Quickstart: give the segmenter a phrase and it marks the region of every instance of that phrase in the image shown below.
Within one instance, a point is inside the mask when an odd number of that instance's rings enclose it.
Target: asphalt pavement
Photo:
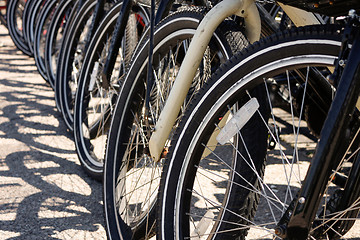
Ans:
[[[7,28],[0,24],[0,239],[105,239],[104,222],[102,200],[102,184],[92,179],[85,174],[78,160],[75,150],[72,133],[67,130],[60,113],[56,109],[53,90],[42,78],[37,71],[34,60],[16,49],[8,34]]]

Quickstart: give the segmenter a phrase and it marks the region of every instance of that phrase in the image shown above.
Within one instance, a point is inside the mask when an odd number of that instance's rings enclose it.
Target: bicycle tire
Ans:
[[[134,14],[130,14],[126,28],[122,46],[118,51],[118,55],[108,87],[103,87],[100,80],[103,67],[105,63],[112,35],[123,3],[117,3],[109,12],[103,20],[94,36],[95,41],[91,41],[89,47],[90,51],[88,51],[84,59],[83,66],[78,81],[74,107],[74,134],[76,149],[79,159],[85,171],[94,179],[101,180],[103,173],[103,160],[104,160],[107,130],[109,126],[111,114],[111,107],[115,102],[119,86],[119,80],[125,71],[125,67],[129,62],[132,52],[135,48],[138,38],[137,20]]]
[[[306,66],[320,66],[326,73],[330,73],[324,66],[333,66],[338,54],[341,43],[340,28],[332,26],[318,27],[314,26],[281,32],[255,44],[241,54],[234,57],[221,67],[196,97],[183,118],[173,140],[162,176],[159,197],[159,223],[158,235],[159,239],[180,239],[195,237],[199,239],[265,239],[279,237],[273,232],[276,224],[291,200],[289,196],[283,204],[279,203],[278,210],[271,211],[266,207],[273,206],[287,193],[284,180],[278,172],[274,175],[265,175],[269,172],[285,168],[278,166],[272,168],[272,164],[281,164],[281,159],[290,158],[304,167],[305,174],[308,164],[304,161],[305,156],[291,149],[299,146],[293,136],[270,137],[272,132],[278,132],[279,128],[275,127],[273,131],[269,128],[266,115],[277,113],[270,102],[270,94],[260,94],[255,91],[271,91],[264,78],[272,80],[286,69],[285,76],[298,77],[288,81],[289,85],[297,80],[308,82],[307,94],[293,95],[294,99],[300,97],[304,104],[298,115],[298,121],[284,121],[282,127],[288,126],[290,133],[298,134],[292,124],[299,128],[298,122],[306,108],[317,102],[316,98],[312,99],[312,91],[327,95],[330,88],[330,96],[325,96],[327,107],[331,104],[333,89],[324,77],[310,75],[315,69]],[[234,108],[233,116],[250,97],[257,97],[260,106],[241,130],[227,136],[226,141],[213,139],[222,131],[223,126],[234,120],[225,114]],[[269,142],[272,137],[282,141],[276,150],[284,149],[281,157],[270,151]],[[313,234],[320,238],[325,236],[328,229],[317,226],[317,230],[313,229]],[[287,179],[292,185],[292,194],[296,194],[295,182],[301,181],[303,175],[297,179]],[[312,88],[311,82],[325,84],[326,92],[321,88]],[[294,114],[293,102],[289,101],[289,112]],[[318,115],[326,114],[325,108],[319,108]],[[290,71],[301,67],[293,76]],[[293,88],[289,86],[289,92],[294,94]],[[294,140],[291,144],[284,142],[290,139]],[[304,70],[308,75],[301,76]],[[255,216],[258,209],[263,210]],[[325,228],[327,223],[321,222]],[[227,123],[220,122],[223,118]],[[197,225],[203,229],[196,229]],[[302,159],[297,158],[300,154]]]
[[[176,74],[176,70],[180,65],[187,47],[188,41],[193,35],[203,15],[193,7],[192,11],[186,10],[178,12],[164,19],[156,28],[154,36],[154,50],[153,71],[156,79],[150,95],[150,106],[154,106],[149,109],[151,118],[148,123],[152,125],[148,128],[143,125],[142,111],[144,104],[144,98],[146,81],[149,44],[148,38],[139,44],[121,89],[114,112],[108,137],[106,155],[104,167],[104,200],[106,227],[109,238],[117,239],[121,238],[130,239],[148,238],[154,234],[155,225],[156,194],[158,186],[158,179],[161,169],[162,161],[155,163],[146,155],[146,136],[141,134],[142,130],[145,132],[150,131],[151,127],[157,119],[161,110],[158,106],[162,106],[168,94]],[[223,61],[232,55],[233,50],[222,34],[218,33],[223,28],[219,27],[210,43],[191,88],[190,92],[195,92],[201,83],[206,80],[214,69]],[[248,43],[240,31],[236,41],[239,45]],[[140,182],[138,186],[122,185],[128,183]],[[193,94],[189,93],[186,101],[190,101]],[[127,192],[135,198],[127,199]],[[172,62],[173,66],[168,68],[167,62]],[[131,139],[140,142],[132,145]],[[121,179],[122,175],[130,175]],[[162,95],[163,99],[157,97]],[[126,203],[131,201],[131,205]]]
[[[68,1],[62,1],[57,7],[48,29],[48,33],[46,37],[45,49],[44,58],[46,72],[48,81],[53,89],[55,88],[55,84],[56,68],[58,60],[59,54],[63,39],[65,38],[66,26],[71,23],[71,18],[73,13],[72,10],[76,5],[76,1],[70,0]]]
[[[65,37],[62,42],[60,49],[59,56],[58,55],[59,60],[56,67],[58,70],[55,76],[54,86],[55,96],[55,101],[57,109],[62,112],[60,101],[59,92],[60,92],[59,88],[61,80],[64,76],[62,73],[65,71],[63,68],[64,63],[68,61],[68,53],[73,47],[72,41],[79,38],[75,36],[79,36],[78,30],[74,30],[74,28],[79,29],[76,26],[80,24],[80,26],[85,24],[83,18],[84,17],[92,15],[92,10],[95,6],[97,0],[89,0],[84,2],[81,6],[76,6],[79,8],[74,9],[72,13],[71,21],[65,29]],[[79,1],[76,3],[79,4]]]
[[[78,79],[83,65],[83,60],[88,49],[83,49],[89,44],[88,42],[92,39],[87,39],[89,33],[97,31],[97,28],[91,31],[92,18],[97,1],[92,0],[84,2],[84,4],[76,15],[71,26],[67,37],[62,47],[60,55],[61,59],[58,63],[59,74],[56,75],[55,88],[55,98],[58,108],[61,112],[66,125],[70,131],[73,131],[73,115],[75,96],[78,83]],[[105,13],[114,4],[110,3],[105,5]],[[103,21],[102,19],[99,24]]]
[[[44,0],[40,1],[32,1],[29,7],[29,12],[28,16],[24,16],[27,18],[22,21],[27,20],[24,22],[24,26],[26,37],[25,35],[26,39],[30,52],[34,55],[34,34],[36,27],[37,22],[39,19],[40,14],[42,9],[46,4],[47,0]]]
[[[24,38],[25,42],[28,42],[28,35],[26,27],[26,23],[29,21],[29,17],[31,13],[32,5],[36,2],[32,0],[28,0],[27,2],[26,0],[24,11],[22,18],[22,25]]]
[[[35,63],[38,71],[44,80],[48,82],[45,63],[45,49],[46,37],[48,33],[48,29],[55,12],[60,1],[56,0],[51,0],[46,2],[44,6],[42,7],[36,23],[36,26],[34,34],[34,42],[33,40],[34,45],[33,47]]]
[[[12,0],[14,1],[9,1],[7,4],[6,16],[7,22],[7,27],[9,31],[10,36],[14,43],[17,48],[25,54],[29,56],[32,56],[31,52],[30,52],[26,42],[24,36],[22,28],[22,23],[17,22],[22,20],[22,16],[25,5],[25,1],[23,0]]]

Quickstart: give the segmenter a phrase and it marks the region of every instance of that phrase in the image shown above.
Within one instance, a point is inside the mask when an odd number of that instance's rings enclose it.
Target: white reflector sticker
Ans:
[[[259,104],[256,98],[251,98],[247,103],[240,108],[226,124],[221,130],[216,139],[221,145],[223,145],[227,142],[239,132],[243,127],[250,119],[258,109],[259,108]]]

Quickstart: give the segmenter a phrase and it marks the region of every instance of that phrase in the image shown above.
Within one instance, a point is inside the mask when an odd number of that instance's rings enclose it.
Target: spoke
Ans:
[[[267,232],[267,234],[265,234],[261,237],[259,236],[257,237],[261,238],[265,236],[268,236],[269,234],[275,236],[275,235],[272,230],[266,229],[266,225],[271,224],[277,224],[275,223],[260,224],[256,226],[250,226],[245,224],[241,224],[236,222],[233,222],[222,220],[211,218],[194,214],[185,214],[187,215],[193,219],[192,217],[194,217],[212,220],[215,222],[220,223],[230,224],[239,227],[235,227],[230,229],[219,231],[214,232],[210,232],[205,234],[194,236],[192,236],[184,238],[184,239],[188,239],[196,237],[207,236],[211,235],[215,233],[224,233],[236,231],[245,230],[249,228],[252,228],[262,230]]]
[[[274,220],[275,222],[276,220],[276,218],[273,210],[271,206],[271,202],[270,202],[268,197],[264,188],[264,185],[268,186],[266,185],[268,184],[264,184],[262,177],[260,177],[257,171],[252,157],[248,149],[247,144],[246,144],[242,135],[240,131],[239,130],[239,134],[241,138],[244,148],[245,146],[246,151],[251,163],[251,167],[252,169],[256,174],[258,179],[259,179],[262,192],[263,192],[264,197],[266,200],[270,211],[271,211],[272,216]],[[248,162],[244,157],[244,159],[246,163]],[[271,189],[269,188],[267,187],[267,189]],[[274,195],[276,194],[271,193]],[[276,206],[275,203],[274,205]],[[270,192],[272,192],[271,190]],[[286,204],[286,201],[285,202]]]
[[[281,143],[280,142],[280,139],[274,113],[270,97],[268,88],[266,82],[265,78],[264,81],[264,82],[267,94],[268,102],[271,110],[271,114],[274,126],[275,126],[275,131],[277,142]],[[286,157],[286,161],[285,160],[282,154],[281,154],[282,164],[283,162],[283,167],[286,179],[287,185],[287,193],[290,193],[290,197],[292,200],[290,185],[290,177],[289,177],[285,166],[285,162],[287,162],[290,166],[291,170],[292,170],[292,165],[288,160]],[[281,144],[278,145],[280,152],[283,152]],[[286,210],[284,207],[284,211]]]
[[[290,101],[290,105],[292,121],[293,130],[294,138],[294,148],[293,153],[289,180],[293,179],[292,178],[293,168],[295,158],[298,168],[298,174],[299,178],[301,176],[299,163],[300,159],[299,158],[297,145],[298,141],[299,132],[301,119],[301,115],[300,114],[299,120],[298,131],[296,132],[295,126],[295,122],[294,115],[292,98],[291,93],[291,88],[290,81],[289,72],[287,69],[286,72],[288,87]],[[288,188],[286,193],[285,196],[285,203],[287,200],[289,195],[291,200],[293,197],[290,188]],[[306,91],[305,93],[304,91],[304,97],[305,95]],[[306,84],[307,86],[307,82],[306,80]],[[302,183],[300,182],[299,182],[300,184]]]
[[[139,177],[135,183],[135,186],[131,191],[121,194],[121,199],[118,200],[118,202],[122,201],[126,201],[126,206],[129,206],[129,203],[130,201],[133,197],[136,192],[137,194],[137,190],[139,190],[143,188],[148,185],[149,185],[149,182],[139,185],[138,183],[140,182],[140,178]],[[146,198],[142,201],[137,201],[135,204],[137,205],[145,203],[147,203],[151,200],[150,199]],[[159,177],[154,178],[154,180],[159,179],[160,179],[160,175]],[[130,208],[128,208],[124,210],[130,211]],[[153,193],[157,192],[157,187],[156,190],[151,193]],[[150,194],[149,196],[153,196],[153,194]],[[123,184],[121,185],[124,185],[124,188],[126,188],[125,185]],[[134,209],[137,211],[137,208]],[[137,213],[135,216],[138,215]],[[149,189],[151,189],[150,186]],[[123,193],[125,191],[124,189]],[[148,197],[148,193],[147,195]],[[125,182],[125,179],[124,180]]]
[[[256,170],[252,168],[252,166],[248,163],[247,159],[243,157],[241,153],[233,146],[237,153],[247,164],[257,176],[257,177],[261,184],[262,184],[270,191],[277,201],[283,208],[285,208],[287,207],[277,196],[266,183],[264,183],[262,179],[258,174]],[[203,146],[207,148],[210,152],[211,151],[214,156],[218,159],[227,167],[232,171],[250,186],[253,188],[253,191],[259,193],[259,192],[254,185],[249,182],[248,181],[245,177],[241,175],[234,169],[229,165],[219,156],[214,152],[206,146],[203,143]]]
[[[270,200],[269,202],[280,211],[282,211],[282,208],[280,208],[273,202],[279,202],[279,200],[268,196],[257,189],[253,186],[250,188],[246,186],[240,184],[222,176],[218,174],[212,172],[204,168],[195,165],[196,168],[200,169],[216,176],[223,179],[223,180],[227,182],[238,186],[243,188],[260,195],[260,196],[264,197],[268,200]],[[214,179],[209,177],[204,174],[200,172],[199,173],[211,181],[215,183],[216,183]],[[246,181],[245,177],[243,180]],[[248,184],[250,184],[249,182]]]
[[[102,123],[104,124],[100,124],[100,125],[97,131],[97,135],[96,135],[97,137],[103,135],[105,135],[106,134],[105,129],[105,123],[109,121],[111,117],[111,114],[107,112],[109,112],[109,109],[108,106],[106,111],[102,113]],[[103,117],[106,115],[106,118]]]
[[[151,186],[153,186],[154,180],[156,180],[160,178],[161,176],[159,175],[158,177],[154,178],[156,169],[157,168],[153,167],[151,172],[150,181],[147,182],[143,185],[149,185],[148,190],[143,202],[148,203],[153,195],[153,193],[157,192],[158,187],[159,185],[159,181],[155,182],[156,187],[154,191],[151,192]],[[145,204],[142,205],[145,207]]]
[[[250,160],[252,164],[251,165],[248,161],[239,151],[233,144],[234,143],[230,143],[236,151],[237,153],[246,163],[257,176],[257,177],[260,182],[262,188],[264,191],[264,186],[268,189],[277,200],[277,202],[281,204],[283,207],[287,207],[284,202],[280,200],[277,196],[268,185],[268,184],[265,183],[262,178],[258,173],[254,167],[253,161],[250,156]],[[238,174],[242,179],[243,177]],[[247,182],[250,186],[251,184]],[[254,186],[253,186],[255,190],[256,190]],[[234,171],[236,170],[231,169]],[[266,195],[265,191],[264,194]],[[240,134],[239,134],[240,136],[242,135]],[[243,180],[247,181],[244,179],[243,179]]]
[[[298,125],[296,134],[295,137],[296,135],[295,147],[294,151],[297,151],[297,143],[300,130],[300,126],[303,113],[304,109],[305,97],[307,89],[308,84],[309,72],[309,65],[307,68],[307,72],[306,76],[304,92],[302,101],[300,113]]]
[[[238,228],[233,228],[226,230],[219,231],[207,233],[208,234],[202,234],[201,236],[208,236],[212,235],[212,234],[216,233],[218,234],[231,232],[238,231],[246,229],[245,227],[240,227]],[[262,236],[257,236],[257,239],[260,239],[266,236],[272,235],[272,236],[276,237],[276,236],[271,230],[267,230],[263,228],[258,228],[258,229],[269,232],[267,233],[269,234],[265,234]],[[184,238],[184,239],[199,238],[200,236],[192,236]],[[252,227],[254,226],[251,227],[256,229],[256,227]]]
[[[153,181],[149,181],[144,183],[145,184],[140,185],[136,185],[136,188],[133,188],[133,190],[129,192],[128,192],[125,194],[121,196],[124,197],[131,195],[130,196],[128,199],[130,200],[132,195],[131,194],[147,185],[155,180],[162,178],[159,175],[158,177],[154,177],[153,180]],[[146,201],[142,201],[141,203],[145,202],[145,203],[149,200],[146,200],[151,198],[145,198]],[[152,191],[152,193],[158,192],[157,191],[157,187],[156,190]],[[149,194],[152,195],[154,194]]]
[[[218,209],[223,209],[223,210],[228,212],[250,224],[252,225],[250,226],[255,228],[257,227],[260,229],[271,232],[271,231],[260,225],[255,225],[255,223],[244,217],[216,203],[210,199],[200,195],[196,190],[193,190],[189,189],[187,190],[193,193],[193,194],[203,198],[205,200],[215,208]],[[228,231],[232,231],[234,230],[230,230]],[[219,231],[218,231],[216,232],[221,232]]]
[[[198,189],[199,188],[202,195],[204,195],[204,192],[201,186],[201,182],[200,184],[199,179],[197,176],[195,181],[197,182]],[[216,182],[211,178],[209,178],[200,172],[199,172],[201,175],[207,178],[211,181],[216,184]],[[209,209],[209,207],[206,202],[205,200],[205,202],[206,208]],[[214,173],[213,173],[216,177],[218,175]],[[198,165],[197,167],[196,165],[195,167],[199,169]],[[206,171],[208,170],[201,168],[202,169]]]
[[[276,144],[280,146],[282,144],[278,141],[277,137],[275,137],[271,130],[266,122],[266,121],[258,109],[257,111],[263,122],[267,128],[268,132],[273,139],[274,139]],[[291,165],[289,160],[288,159],[286,155],[282,150],[280,147],[279,151],[282,158],[285,159],[286,163],[290,166]],[[300,181],[300,179],[297,180]],[[276,128],[276,125],[275,126]]]
[[[127,209],[129,216],[133,216],[135,218],[142,217],[150,208],[154,202],[153,198],[157,196],[158,185],[160,179],[162,166],[159,164],[155,164],[144,152],[144,150],[148,144],[147,130],[149,130],[143,118],[144,114],[144,109],[142,105],[138,105],[137,110],[131,111],[133,118],[133,125],[129,127],[131,134],[128,143],[124,143],[127,147],[125,155],[128,168],[127,170],[118,181],[122,183],[122,187],[127,188],[126,192],[122,193],[121,197],[126,205],[132,204],[136,207]],[[159,113],[158,109],[162,106],[161,98],[166,98],[166,94],[163,90],[166,85],[161,77],[162,66],[163,62],[159,62],[159,71],[153,69],[155,81],[152,91],[151,96],[155,95],[155,101],[150,100],[150,115],[154,123],[150,123],[151,125],[155,123],[157,118]],[[151,223],[146,219],[147,231],[149,228]],[[140,96],[143,101],[143,96]],[[133,165],[130,168],[129,164]]]
[[[138,115],[133,112],[132,113],[132,114],[134,118],[134,122],[135,126],[137,126],[138,131],[135,131],[140,133],[136,135],[140,135],[143,143],[145,145],[143,146],[148,146],[149,143],[145,133],[144,134],[143,123],[142,125],[143,120],[141,118],[139,121],[138,116]],[[135,136],[135,133],[134,134]]]
[[[149,225],[149,213],[147,213],[146,218],[147,218],[146,225],[146,230],[145,239],[150,239],[149,234],[150,234],[155,231],[156,225],[156,220],[154,221],[153,222],[150,228]]]
[[[336,222],[337,221],[355,221],[359,219],[357,218],[342,218],[346,213],[350,211],[359,210],[360,208],[360,198],[358,198],[354,203],[346,209],[342,211],[340,211],[327,215],[327,217],[325,218],[321,218],[325,221],[318,226],[312,229],[312,231],[313,231],[327,224],[332,221],[336,221],[329,227],[332,227]]]
[[[360,148],[359,146],[350,156],[349,156],[347,160],[345,159],[346,157],[346,153],[350,152],[350,148],[352,147],[354,142],[359,134],[360,130],[360,128],[359,128],[356,133],[348,147],[337,169],[336,170],[336,171],[340,171],[339,170],[341,166],[344,161],[347,161],[353,157],[359,152]]]

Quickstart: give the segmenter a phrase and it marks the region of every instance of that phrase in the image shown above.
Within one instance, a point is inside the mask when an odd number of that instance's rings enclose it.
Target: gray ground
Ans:
[[[104,230],[101,183],[94,181],[83,172],[77,157],[71,133],[67,131],[60,114],[55,107],[54,93],[37,72],[34,60],[17,50],[11,40],[5,27],[1,24],[0,29],[0,239],[105,239],[106,235]]]

